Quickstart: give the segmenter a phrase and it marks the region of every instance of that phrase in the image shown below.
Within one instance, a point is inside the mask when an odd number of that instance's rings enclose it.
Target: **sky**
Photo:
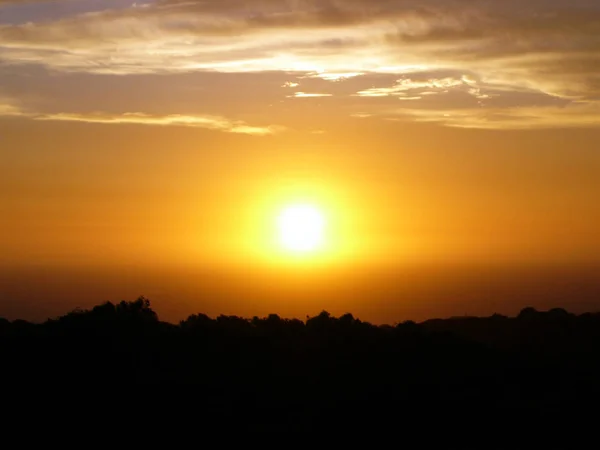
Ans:
[[[148,296],[163,319],[177,321],[192,313],[296,316],[349,312],[376,323],[465,314],[515,313],[526,306],[597,310],[600,304],[600,4],[595,0],[221,0],[0,0],[0,317],[40,320],[99,303]],[[274,225],[279,210],[300,202],[316,205],[329,227],[322,252],[299,258],[277,247]]]

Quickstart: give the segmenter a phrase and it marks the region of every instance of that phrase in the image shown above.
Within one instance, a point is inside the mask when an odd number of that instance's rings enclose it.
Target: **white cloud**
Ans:
[[[364,72],[342,72],[338,73],[332,72],[319,72],[319,73],[307,75],[312,78],[319,78],[328,81],[341,81],[352,78],[364,75]]]
[[[448,78],[436,79],[430,79],[422,81],[410,79],[411,78],[399,79],[394,86],[387,88],[371,88],[357,92],[357,96],[367,97],[406,96],[408,91],[423,89],[437,89],[437,91],[421,91],[420,95],[432,95],[450,88],[463,85],[463,80],[446,77]]]
[[[288,97],[301,98],[308,98],[327,97],[331,97],[332,95],[333,94],[321,93],[310,93],[300,92],[296,92],[292,95]]]

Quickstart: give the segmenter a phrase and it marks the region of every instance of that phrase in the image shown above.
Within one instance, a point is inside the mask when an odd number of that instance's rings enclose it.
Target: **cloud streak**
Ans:
[[[289,97],[298,98],[312,98],[327,97],[331,97],[332,95],[333,94],[321,93],[313,93],[299,92],[295,92],[294,94],[289,96]]]
[[[7,98],[0,95],[0,117],[21,116],[25,115],[21,108],[21,106],[11,98]]]
[[[180,126],[207,129],[239,134],[245,134],[259,136],[263,136],[270,135],[284,131],[283,127],[271,125],[269,126],[256,126],[250,125],[242,121],[235,121],[219,116],[166,115],[162,116],[152,115],[141,113],[107,114],[100,113],[92,114],[81,114],[57,113],[35,117],[36,120],[79,122],[106,124],[131,124],[161,126]]]
[[[15,104],[0,98],[0,117],[20,117],[40,121],[52,121],[75,122],[118,125],[123,124],[128,124],[154,126],[177,126],[199,128],[224,132],[257,136],[267,136],[283,132],[287,129],[283,126],[273,125],[263,126],[251,125],[243,121],[229,119],[223,116],[205,115],[153,115],[139,112],[118,114],[100,113],[61,113],[39,114],[25,111]]]
[[[3,116],[17,116],[22,115],[22,112],[16,107],[15,106],[8,103],[3,103],[0,99],[0,117]]]
[[[529,107],[515,108],[463,109],[445,110],[405,109],[397,110],[395,115],[387,116],[391,120],[403,120],[409,118],[418,122],[436,123],[442,125],[455,128],[501,130],[513,130],[597,127],[600,114],[600,102],[585,102],[563,107]]]

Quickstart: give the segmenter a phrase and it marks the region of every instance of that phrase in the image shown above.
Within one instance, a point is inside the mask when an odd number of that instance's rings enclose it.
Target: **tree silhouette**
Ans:
[[[254,430],[272,426],[296,432],[313,429],[319,423],[348,430],[349,425],[375,429],[388,420],[394,427],[407,410],[416,417],[430,417],[441,405],[488,416],[495,415],[531,417],[572,411],[600,398],[600,357],[600,313],[574,315],[559,307],[546,312],[525,307],[515,319],[499,315],[430,320],[420,323],[408,320],[392,325],[374,326],[347,313],[337,318],[325,310],[305,321],[283,318],[276,314],[250,318],[223,315],[213,318],[201,313],[193,314],[176,325],[161,322],[145,296],[134,301],[100,304],[89,310],[79,309],[40,324],[0,319],[0,347],[5,385],[23,391],[23,386],[51,390],[62,384],[80,389],[122,390],[124,399],[138,391],[162,398],[172,398],[175,393],[196,411],[205,411],[210,419],[223,421],[233,430]]]

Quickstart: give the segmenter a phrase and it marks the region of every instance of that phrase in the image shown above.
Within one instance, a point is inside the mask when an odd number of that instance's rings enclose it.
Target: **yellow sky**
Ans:
[[[212,314],[236,309],[224,300],[201,303],[198,292],[217,295],[229,282],[206,284],[193,275],[178,283],[172,281],[197,270],[252,275],[256,281],[240,297],[271,299],[233,302],[248,315],[271,307],[302,315],[316,309],[353,307],[380,321],[411,303],[392,298],[393,273],[415,273],[412,295],[428,285],[425,267],[436,267],[440,288],[427,294],[427,314],[458,311],[442,304],[446,296],[465,296],[475,312],[492,308],[475,294],[492,295],[474,279],[461,281],[457,292],[442,269],[461,279],[477,267],[580,267],[585,276],[599,264],[600,244],[600,77],[600,10],[595,0],[515,2],[415,1],[190,1],[166,0],[138,2],[86,0],[26,3],[0,0],[0,266],[5,271],[0,288],[0,315],[34,311],[40,297],[71,299],[95,289],[88,301],[144,293],[144,279],[164,311],[185,313],[204,307]],[[317,206],[327,219],[327,244],[320,253],[299,259],[276,246],[275,218],[283,207],[306,202]],[[43,270],[58,270],[57,280],[71,280],[75,270],[87,270],[79,287],[43,284]],[[304,305],[276,305],[272,282],[291,296],[305,288]],[[385,278],[377,308],[357,301],[358,292],[372,292],[379,276]],[[100,273],[112,280],[123,270],[135,271],[103,291]],[[367,274],[372,283],[354,291],[341,279],[362,279]],[[564,285],[591,295],[597,287],[578,288],[572,275],[564,275]],[[71,306],[73,301],[54,300],[42,310],[60,314],[56,305]],[[559,301],[547,293],[534,296],[541,303]],[[515,293],[525,298],[533,283],[527,282]],[[316,301],[326,291],[329,301]]]

